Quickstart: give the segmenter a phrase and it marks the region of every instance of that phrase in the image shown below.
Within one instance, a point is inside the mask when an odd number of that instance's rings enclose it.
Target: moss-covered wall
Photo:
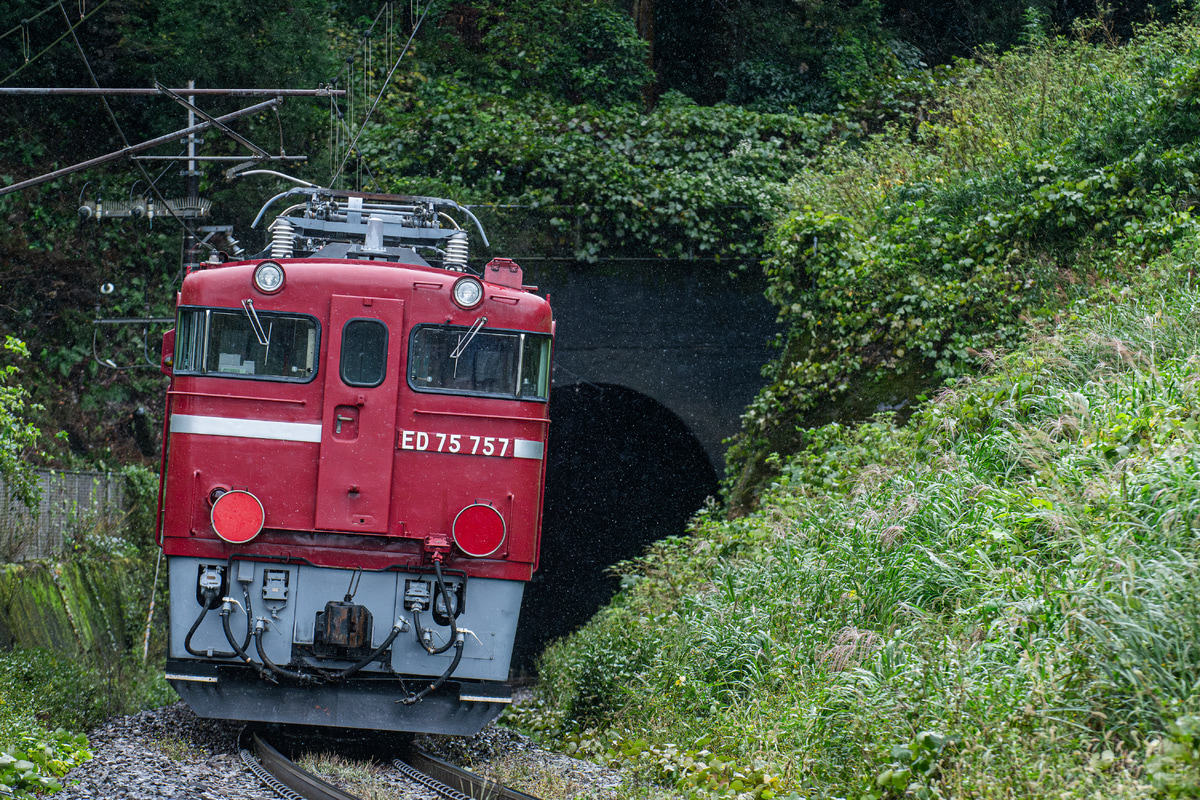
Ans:
[[[147,583],[144,575],[145,565],[140,561],[115,559],[103,561],[62,562],[34,562],[0,565],[0,651],[16,647],[42,647],[68,654],[79,654],[104,649],[120,652],[128,649],[137,633],[134,617]]]

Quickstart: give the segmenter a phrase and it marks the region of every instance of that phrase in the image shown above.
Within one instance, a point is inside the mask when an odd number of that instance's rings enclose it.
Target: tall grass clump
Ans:
[[[1196,229],[1189,207],[1200,176],[1200,27],[1192,23],[1146,29],[1122,48],[1077,38],[1034,38],[1026,47],[961,63],[934,82],[928,113],[862,142],[836,143],[791,182],[791,209],[775,223],[766,263],[768,293],[786,327],[765,388],[745,414],[743,430],[729,454],[731,500],[736,508],[749,506],[756,487],[773,472],[769,453],[794,453],[805,446],[807,434],[794,423],[799,418],[809,427],[833,420],[864,418],[880,407],[900,407],[944,380],[973,372],[977,352],[1016,346],[1024,338],[1027,320],[1048,319],[1099,284],[1122,277]]]
[[[807,448],[774,464],[777,476],[751,515],[730,522],[709,511],[696,517],[692,532],[625,566],[625,588],[612,605],[575,636],[548,649],[540,665],[549,723],[571,748],[642,768],[696,796],[716,796],[901,797],[1145,796],[1157,792],[1189,793],[1200,785],[1200,762],[1191,743],[1200,732],[1200,399],[1200,289],[1189,275],[1200,258],[1200,243],[1189,237],[1124,289],[1103,285],[1010,353],[987,353],[984,376],[958,381],[921,406],[903,426],[887,414],[857,427],[832,423],[809,432]]]

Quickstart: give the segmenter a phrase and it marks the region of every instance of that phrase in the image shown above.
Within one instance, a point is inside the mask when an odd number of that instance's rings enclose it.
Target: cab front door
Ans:
[[[386,533],[390,503],[397,398],[403,347],[403,300],[335,295],[331,299],[328,357],[325,373],[316,523],[318,529],[366,533]]]

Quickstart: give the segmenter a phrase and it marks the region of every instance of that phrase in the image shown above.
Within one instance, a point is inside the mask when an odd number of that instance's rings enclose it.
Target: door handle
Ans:
[[[335,433],[341,434],[342,430],[342,422],[350,423],[356,421],[353,417],[341,415],[336,415],[336,422]]]

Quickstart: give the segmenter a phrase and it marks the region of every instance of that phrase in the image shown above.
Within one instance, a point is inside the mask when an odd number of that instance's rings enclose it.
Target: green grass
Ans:
[[[179,699],[162,676],[160,641],[156,635],[149,663],[142,663],[140,652],[116,652],[101,642],[88,653],[72,655],[39,648],[22,648],[0,653],[0,795],[5,787],[24,797],[58,790],[57,779],[77,764],[92,758],[84,734],[111,716],[164,705]],[[104,557],[96,546],[96,537],[89,530],[85,547],[75,547],[74,558]],[[138,611],[127,607],[126,612],[137,621]]]
[[[767,241],[767,292],[786,328],[778,354],[765,372],[769,381],[749,408],[728,455],[728,498],[733,508],[746,509],[775,471],[767,461],[770,453],[796,454],[807,442],[796,426],[814,427],[833,420],[854,420],[973,371],[978,352],[1020,346],[1028,320],[1049,321],[1105,281],[1117,281],[1196,231],[1192,208],[1200,167],[1197,65],[1200,61],[1200,28],[1194,17],[1171,26],[1147,26],[1120,48],[1079,38],[1035,38],[1032,44],[1002,54],[983,52],[975,59],[932,74],[921,115],[897,121],[871,136],[848,138],[830,145],[795,174],[790,184],[790,208],[776,218]]]
[[[948,387],[901,427],[886,416],[856,427],[830,425],[809,433],[809,448],[777,464],[780,478],[760,496],[758,512],[729,522],[710,509],[697,516],[690,535],[662,543],[643,559],[624,565],[626,589],[582,631],[547,650],[540,665],[545,706],[514,721],[556,736],[569,749],[638,768],[686,796],[724,796],[901,797],[1145,796],[1168,784],[1189,797],[1200,782],[1199,758],[1163,762],[1163,752],[1190,752],[1188,725],[1200,711],[1200,329],[1200,292],[1189,276],[1200,246],[1190,239],[1123,290],[1102,289],[1009,355],[993,355],[989,374]]]

